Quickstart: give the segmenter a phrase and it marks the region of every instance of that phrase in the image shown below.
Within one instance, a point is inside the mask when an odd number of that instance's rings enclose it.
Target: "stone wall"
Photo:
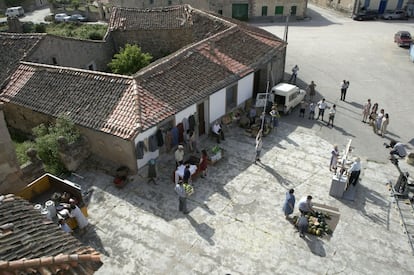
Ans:
[[[308,1],[312,3],[319,6],[326,7],[336,10],[346,13],[350,13],[354,10],[355,6],[357,0],[310,0]],[[363,0],[359,1],[362,2]]]
[[[15,186],[23,186],[24,184],[20,178],[22,174],[18,163],[14,147],[8,130],[5,121],[3,111],[3,104],[0,104],[0,194],[7,193]]]
[[[107,66],[115,52],[112,43],[103,41],[81,40],[48,35],[41,41],[40,41],[35,50],[26,60],[27,61],[52,65],[57,65],[67,67],[71,67],[83,69],[88,69],[92,65],[94,70],[101,71],[108,71]]]
[[[135,148],[132,141],[124,140],[114,136],[83,127],[77,126],[83,136],[88,140],[90,152],[97,158],[104,161],[108,159],[108,163],[113,163],[115,166],[120,165],[128,166],[133,173],[137,173],[137,163],[135,155]],[[47,116],[13,104],[6,103],[4,107],[5,118],[10,128],[11,127],[17,129],[25,133],[31,133],[32,128],[42,123],[50,123],[54,121],[54,119]],[[78,165],[80,164],[69,163],[74,160],[69,159],[68,163],[71,165]],[[31,118],[29,120],[25,118]]]
[[[136,44],[141,47],[142,52],[149,53],[153,56],[153,60],[161,58],[172,53],[193,42],[192,31],[188,28],[184,29],[160,30],[145,30],[123,31],[116,31],[112,33],[113,37],[113,41],[117,41],[115,45],[117,53],[121,47],[123,48],[126,43],[132,44]]]

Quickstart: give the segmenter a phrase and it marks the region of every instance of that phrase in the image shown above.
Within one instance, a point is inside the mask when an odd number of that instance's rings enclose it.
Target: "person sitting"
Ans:
[[[315,212],[313,208],[312,200],[312,196],[308,195],[307,197],[303,197],[299,202],[298,206],[299,210],[301,213],[307,215],[305,214],[313,213]]]
[[[407,154],[407,153],[404,147],[404,144],[403,144],[399,142],[394,141],[396,140],[391,140],[390,144],[385,146],[388,148],[391,148],[390,152],[391,158],[394,158],[396,155],[400,157],[400,158],[404,158]]]
[[[220,137],[223,140],[225,140],[224,135],[224,133],[221,126],[217,120],[212,127],[212,131],[213,135],[217,138],[217,143],[220,143]]]

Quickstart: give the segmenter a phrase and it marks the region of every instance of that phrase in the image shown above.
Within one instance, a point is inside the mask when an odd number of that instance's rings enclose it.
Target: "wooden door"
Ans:
[[[198,117],[199,127],[198,125],[199,134],[200,136],[204,134],[205,134],[205,128],[206,124],[205,121],[205,117],[204,102],[203,102],[199,104],[198,103],[197,110]]]

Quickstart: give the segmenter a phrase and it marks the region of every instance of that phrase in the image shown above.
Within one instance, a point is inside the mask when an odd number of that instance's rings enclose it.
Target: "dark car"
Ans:
[[[407,31],[398,31],[394,36],[394,42],[397,43],[398,46],[402,46],[409,47],[412,42],[412,38],[410,33]]]
[[[359,21],[370,20],[374,20],[378,19],[379,15],[378,12],[374,11],[363,11],[353,15],[352,18],[355,20]]]

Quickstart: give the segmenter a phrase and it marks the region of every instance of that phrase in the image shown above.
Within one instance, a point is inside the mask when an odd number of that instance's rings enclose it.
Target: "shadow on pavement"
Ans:
[[[326,257],[326,253],[325,249],[323,245],[323,241],[318,237],[313,235],[305,234],[305,238],[304,236],[303,239],[306,243],[313,254],[322,257]]]
[[[96,227],[95,226],[90,224],[87,229],[87,231],[83,234],[76,234],[75,237],[76,237],[84,244],[88,246],[90,246],[102,254],[108,257],[110,256],[108,252],[105,249],[103,245],[101,240],[96,231]]]
[[[184,216],[186,217],[199,236],[206,240],[211,246],[215,245],[214,239],[213,241],[212,239],[213,234],[214,236],[215,231],[216,230],[208,225],[209,224],[203,223],[199,223],[195,220],[189,215]]]
[[[390,213],[391,205],[390,201],[383,199],[381,195],[377,192],[373,190],[367,188],[359,182],[357,186],[355,201],[350,201],[342,199],[337,199],[342,203],[347,206],[356,210],[364,217],[370,220],[376,224],[389,228],[389,217]],[[366,211],[367,204],[373,204],[379,207],[381,211],[376,211],[376,213],[370,213]],[[387,188],[384,185],[383,188]]]

